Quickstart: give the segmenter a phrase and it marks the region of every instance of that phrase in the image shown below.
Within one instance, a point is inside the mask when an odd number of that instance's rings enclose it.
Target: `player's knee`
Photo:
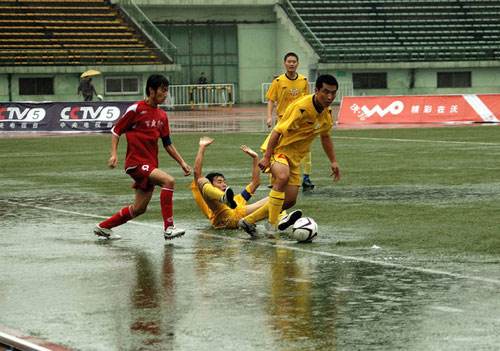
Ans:
[[[281,191],[282,191],[285,186],[287,185],[289,178],[287,174],[283,175],[275,176],[274,185],[275,187]]]
[[[167,177],[169,178],[165,178],[160,186],[172,189],[174,189],[175,185],[175,178],[171,177]]]
[[[285,172],[278,172],[275,176],[276,181],[281,182],[287,182],[289,178],[289,174]]]

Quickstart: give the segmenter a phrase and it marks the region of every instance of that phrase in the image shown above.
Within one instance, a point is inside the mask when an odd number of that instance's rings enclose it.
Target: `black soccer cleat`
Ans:
[[[308,177],[307,179],[304,179],[302,183],[303,192],[310,191],[312,191],[313,190],[315,186]]]
[[[298,219],[302,217],[302,210],[298,209],[293,211],[288,214],[282,219],[279,222],[278,226],[278,230],[283,231],[295,223]]]
[[[237,204],[234,199],[234,194],[233,190],[230,187],[226,188],[226,189],[222,198],[221,201],[222,202],[232,209],[233,209],[237,207]]]

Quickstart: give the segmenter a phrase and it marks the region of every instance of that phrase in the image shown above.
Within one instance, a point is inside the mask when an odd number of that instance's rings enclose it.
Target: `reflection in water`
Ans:
[[[204,282],[207,277],[207,273],[210,271],[212,263],[216,260],[223,260],[227,264],[234,264],[239,259],[240,249],[239,243],[237,241],[227,242],[216,237],[200,235],[195,242],[195,249],[194,253],[195,257],[195,269],[198,279],[200,279],[200,283]],[[223,233],[223,230],[218,230],[218,233]],[[210,234],[210,231],[206,232]]]
[[[335,304],[327,306],[322,304],[331,300],[324,300],[315,306],[313,298],[313,288],[310,275],[300,265],[295,258],[295,252],[284,248],[277,247],[273,252],[271,260],[271,268],[270,297],[268,301],[268,310],[271,325],[280,335],[280,344],[284,343],[283,350],[301,350],[305,349],[326,350],[335,350],[336,340],[335,324],[331,322],[335,314]],[[328,318],[324,318],[316,312],[316,308],[333,312]],[[319,339],[316,327],[323,333]],[[329,337],[324,338],[325,334]]]
[[[132,291],[131,300],[133,309],[130,329],[134,346],[129,349],[136,350],[169,350],[173,349],[174,326],[173,311],[172,307],[175,303],[175,282],[172,247],[168,244],[165,248],[161,274],[161,286],[159,286],[155,269],[155,265],[150,261],[150,254],[143,252],[136,253],[136,261],[137,275],[136,284]]]

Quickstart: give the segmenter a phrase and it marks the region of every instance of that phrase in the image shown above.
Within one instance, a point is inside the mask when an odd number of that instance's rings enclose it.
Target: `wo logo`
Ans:
[[[395,101],[385,108],[383,108],[377,104],[371,108],[368,108],[366,105],[360,106],[354,103],[350,108],[357,116],[362,121],[367,119],[371,117],[376,114],[383,118],[386,114],[390,113],[392,115],[397,115],[401,113],[404,109],[404,103],[401,101]]]

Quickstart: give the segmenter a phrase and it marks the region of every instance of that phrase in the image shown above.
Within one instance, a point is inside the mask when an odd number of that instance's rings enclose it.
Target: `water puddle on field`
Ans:
[[[12,227],[2,235],[2,283],[0,287],[0,323],[81,350],[315,350],[391,350],[464,349],[487,350],[500,342],[497,331],[500,325],[499,283],[472,281],[466,278],[368,262],[341,256],[331,257],[332,248],[315,245],[275,245],[264,239],[254,241],[241,239],[235,231],[214,231],[197,221],[181,239],[166,243],[154,226],[128,224],[119,230],[124,239],[105,243],[97,241],[86,229],[88,223],[77,218],[58,217],[51,222],[27,223]]]

